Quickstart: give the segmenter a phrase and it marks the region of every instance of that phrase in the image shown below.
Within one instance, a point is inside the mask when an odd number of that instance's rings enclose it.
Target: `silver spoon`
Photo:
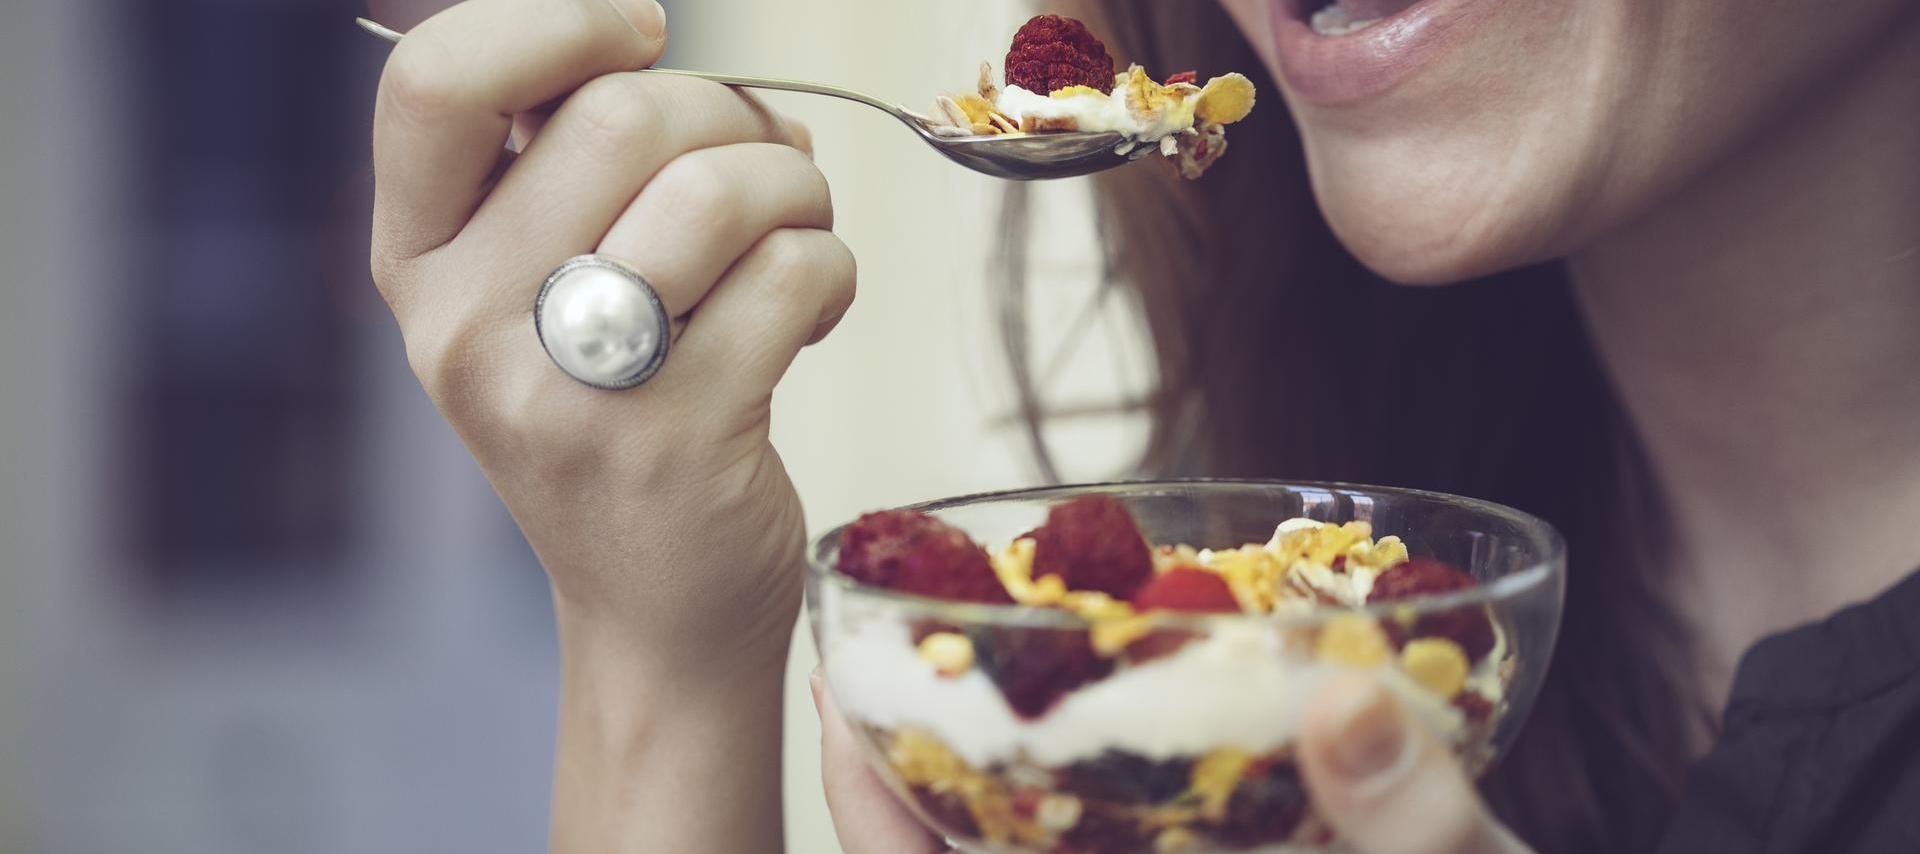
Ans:
[[[947,158],[974,171],[1004,179],[1026,181],[1082,176],[1118,166],[1157,150],[1155,146],[1135,144],[1120,133],[1063,133],[949,137],[933,133],[926,119],[902,107],[865,94],[838,87],[798,81],[671,69],[648,69],[653,73],[675,74],[703,79],[731,86],[818,94],[852,101],[882,110],[913,129],[925,142]],[[365,18],[357,18],[356,22],[366,32],[396,45],[404,34]]]

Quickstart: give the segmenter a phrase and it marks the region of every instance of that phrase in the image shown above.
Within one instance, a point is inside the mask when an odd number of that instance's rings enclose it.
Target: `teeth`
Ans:
[[[1355,19],[1352,13],[1337,0],[1313,14],[1309,24],[1316,33],[1326,36],[1341,36],[1360,31],[1378,22],[1382,18],[1374,17]]]

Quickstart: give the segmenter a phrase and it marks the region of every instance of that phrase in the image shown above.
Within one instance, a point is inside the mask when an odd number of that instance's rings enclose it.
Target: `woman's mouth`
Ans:
[[[1449,45],[1464,38],[1469,24],[1491,10],[1499,0],[1269,0],[1280,71],[1288,88],[1302,100],[1324,106],[1347,103],[1381,94],[1408,77]]]

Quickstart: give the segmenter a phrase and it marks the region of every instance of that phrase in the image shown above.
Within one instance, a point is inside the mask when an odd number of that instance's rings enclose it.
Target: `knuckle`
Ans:
[[[833,200],[829,179],[814,161],[804,152],[790,146],[768,143],[765,148],[776,172],[780,175],[784,186],[797,187],[789,197],[793,209],[789,214],[795,221],[791,224],[831,230],[834,220]],[[794,184],[785,185],[790,179]]]
[[[765,271],[774,282],[783,285],[798,281],[805,281],[821,275],[823,258],[818,241],[812,240],[802,229],[782,228],[771,232],[762,239],[758,251]],[[792,290],[789,286],[779,290]]]
[[[826,175],[811,159],[796,151],[794,155],[800,157],[803,165],[801,173],[808,186],[807,197],[810,202],[810,211],[813,217],[812,224],[823,229],[830,229],[834,226],[835,215],[831,185]]]
[[[417,380],[451,421],[458,423],[477,404],[476,393],[487,386],[484,380],[485,360],[477,330],[470,324],[423,321],[404,325],[402,332],[408,362]]]
[[[566,109],[584,143],[613,154],[644,146],[659,130],[657,97],[631,74],[617,73],[596,78],[579,89],[567,102]]]
[[[853,255],[843,242],[829,232],[812,229],[783,228],[767,234],[757,250],[768,298],[783,302],[790,311],[806,314],[829,313],[849,302],[855,285],[857,270]]]
[[[733,231],[743,217],[742,206],[736,196],[736,184],[731,174],[718,163],[712,154],[702,151],[683,155],[671,161],[656,174],[645,189],[650,201],[685,225],[690,234],[725,234]]]
[[[578,402],[568,397],[584,393],[546,360],[512,344],[496,323],[463,320],[440,324],[418,324],[404,333],[408,365],[438,411],[482,457],[509,468],[543,477],[572,477],[592,471],[600,448],[613,439],[596,425],[557,415],[578,408]]]
[[[826,314],[837,316],[845,312],[856,297],[858,282],[858,266],[856,257],[849,247],[839,238],[835,237],[827,242],[827,267],[821,279],[826,292],[823,302]]]
[[[814,142],[812,130],[808,124],[798,119],[790,117],[784,117],[784,122],[788,129],[795,148],[807,156],[810,161],[814,150]]]
[[[406,298],[423,274],[423,266],[427,263],[424,256],[411,256],[399,250],[396,245],[397,239],[388,228],[376,227],[373,233],[369,253],[369,269],[371,280],[397,320],[405,320],[409,302]]]
[[[831,280],[836,286],[836,292],[844,294],[850,300],[857,288],[858,274],[858,259],[849,246],[836,236],[830,242],[830,250],[833,263]]]
[[[370,254],[369,268],[372,280],[376,288],[390,306],[394,306],[396,298],[401,289],[401,282],[405,275],[407,267],[406,263],[396,258],[393,253],[383,250],[377,238]]]
[[[799,176],[813,195],[830,198],[830,187],[827,177],[815,161],[799,148],[783,145],[775,145],[774,152],[784,167]]]
[[[395,47],[383,73],[381,89],[385,105],[416,121],[430,121],[455,109],[464,96],[463,75],[459,73],[458,64],[437,35],[437,31],[429,20]]]
[[[577,401],[568,399],[588,392],[570,385],[568,378],[550,376],[545,370],[522,370],[515,381],[502,383],[488,392],[485,415],[498,443],[499,456],[547,479],[568,480],[591,473],[603,460],[603,451],[613,439],[596,425],[583,425],[576,420],[555,415],[578,407]]]

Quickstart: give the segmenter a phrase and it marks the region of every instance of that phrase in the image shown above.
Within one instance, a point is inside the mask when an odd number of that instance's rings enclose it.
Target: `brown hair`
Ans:
[[[1186,182],[1151,164],[1110,171],[1095,180],[1111,285],[1134,289],[1153,335],[1160,384],[1148,402],[1155,423],[1144,467],[1148,474],[1320,479],[1409,486],[1471,495],[1514,505],[1550,519],[1568,537],[1571,558],[1567,607],[1555,663],[1520,743],[1482,786],[1490,801],[1515,831],[1543,852],[1615,852],[1648,848],[1678,787],[1681,763],[1702,720],[1680,673],[1685,636],[1665,606],[1653,555],[1658,535],[1645,465],[1594,355],[1561,265],[1544,265],[1445,288],[1396,287],[1371,274],[1337,243],[1314,203],[1297,134],[1260,61],[1218,4],[1132,0],[1072,0],[1056,3],[1106,37],[1120,63],[1139,62],[1160,77],[1191,68],[1207,75],[1238,69],[1255,78],[1266,102],[1233,130],[1231,151],[1202,181]],[[1026,190],[1016,187],[1008,195],[1001,314],[1020,402],[1044,467],[1046,410],[1032,378],[1024,333]]]

